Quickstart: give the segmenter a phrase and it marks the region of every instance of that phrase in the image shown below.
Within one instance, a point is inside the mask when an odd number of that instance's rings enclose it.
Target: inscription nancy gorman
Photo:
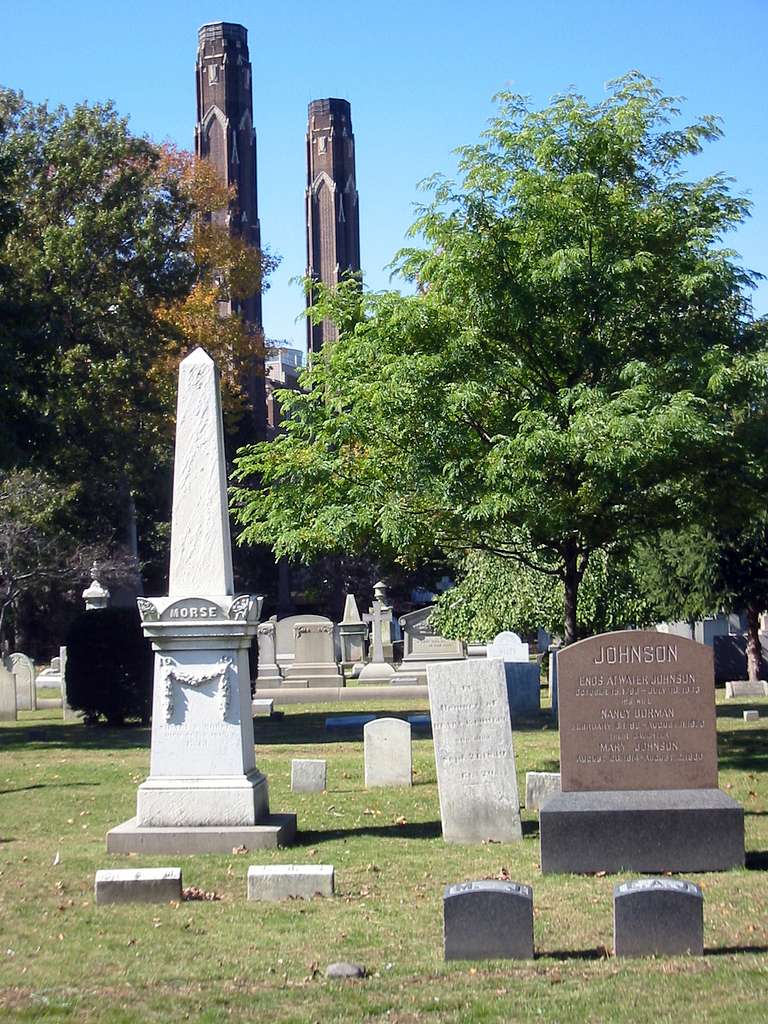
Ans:
[[[717,786],[714,685],[711,649],[682,637],[671,640],[653,631],[627,631],[590,638],[562,650],[558,658],[562,791],[708,788]]]

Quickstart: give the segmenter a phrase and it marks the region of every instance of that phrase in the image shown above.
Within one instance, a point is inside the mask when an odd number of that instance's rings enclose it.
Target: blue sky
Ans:
[[[306,109],[310,99],[334,96],[350,99],[356,139],[362,262],[369,288],[388,287],[387,265],[402,242],[420,197],[416,183],[435,171],[452,172],[454,147],[475,141],[493,112],[492,94],[505,87],[529,95],[537,106],[544,105],[553,94],[573,86],[593,100],[603,97],[605,82],[635,67],[658,80],[666,93],[685,96],[684,114],[716,113],[723,118],[726,135],[692,164],[692,176],[724,170],[755,203],[752,219],[729,240],[748,267],[768,274],[768,64],[768,0],[506,0],[414,0],[259,3],[164,0],[111,4],[93,0],[0,0],[0,82],[55,104],[113,99],[120,113],[130,116],[132,130],[191,148],[195,114],[194,71],[197,27],[207,21],[230,20],[248,27],[254,90],[254,121],[258,133],[260,214],[264,242],[283,259],[264,301],[265,327],[269,338],[286,338],[303,348],[302,295],[290,279],[304,272],[305,260],[303,192]],[[755,297],[756,312],[768,314],[768,283],[763,283]]]

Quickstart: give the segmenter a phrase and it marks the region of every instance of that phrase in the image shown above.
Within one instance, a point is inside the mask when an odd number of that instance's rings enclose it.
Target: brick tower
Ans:
[[[308,110],[306,215],[307,219],[307,275],[327,285],[335,285],[347,273],[360,271],[359,222],[358,196],[356,185],[354,138],[352,131],[350,103],[344,99],[329,98],[311,101]],[[326,340],[333,340],[338,334],[332,322],[324,321],[313,326],[308,319],[307,326],[308,353],[318,351]]]
[[[261,244],[258,214],[256,140],[253,119],[251,70],[246,29],[241,25],[215,21],[199,28],[196,73],[197,119],[195,130],[195,151],[197,156],[212,163],[224,184],[236,187],[237,195],[229,207],[215,212],[211,219],[259,249]],[[245,382],[253,417],[253,424],[258,440],[266,437],[266,407],[263,359],[254,355],[251,365],[245,368]],[[228,303],[221,313],[239,312],[259,343],[263,338],[261,295],[256,294],[238,303]]]

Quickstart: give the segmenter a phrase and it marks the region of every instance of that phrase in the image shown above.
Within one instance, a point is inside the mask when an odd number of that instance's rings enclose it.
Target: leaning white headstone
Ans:
[[[366,788],[412,785],[412,759],[411,724],[404,720],[392,718],[379,718],[365,724],[363,729],[364,741],[364,771]]]
[[[10,655],[9,662],[11,671],[15,677],[17,706],[19,710],[34,710],[36,706],[35,670],[33,661],[25,654],[17,652]]]
[[[510,842],[522,839],[519,801],[511,726],[503,664],[497,660],[469,659],[463,662],[427,665],[427,674],[441,816],[444,839],[449,842],[478,843],[486,841]]]
[[[17,717],[17,703],[15,678],[12,672],[3,663],[2,659],[0,659],[0,721],[16,721]]]
[[[296,816],[270,816],[266,777],[256,769],[249,675],[249,649],[256,630],[262,597],[234,594],[227,496],[227,484],[218,372],[209,356],[200,347],[180,363],[168,597],[138,600],[144,634],[151,640],[155,655],[150,776],[138,789],[137,816],[108,834],[108,849],[113,852],[229,852],[235,847],[275,846],[291,839]]]

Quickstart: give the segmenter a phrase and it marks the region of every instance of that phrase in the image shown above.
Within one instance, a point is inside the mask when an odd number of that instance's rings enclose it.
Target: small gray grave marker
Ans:
[[[292,898],[310,899],[316,896],[331,897],[334,892],[334,869],[332,865],[293,865],[280,864],[276,865],[253,865],[249,867],[247,879],[247,900],[276,901]]]
[[[648,878],[620,884],[614,888],[614,951],[617,956],[643,956],[656,955],[703,954],[703,893],[698,886],[688,881],[668,878]]]
[[[327,762],[323,759],[291,759],[291,790],[295,792],[324,792],[327,784]]]
[[[534,955],[533,926],[533,891],[531,887],[514,882],[494,881],[477,881],[448,886],[443,896],[445,960],[516,959],[532,959]]]

